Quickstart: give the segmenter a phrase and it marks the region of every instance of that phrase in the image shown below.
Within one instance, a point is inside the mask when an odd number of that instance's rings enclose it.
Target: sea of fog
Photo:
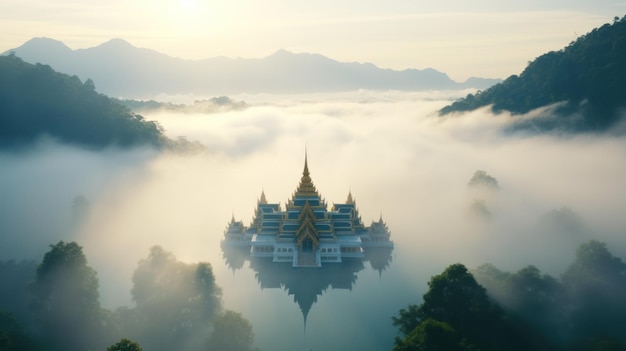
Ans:
[[[224,307],[240,312],[253,323],[257,345],[265,350],[390,349],[396,332],[390,318],[410,303],[419,303],[430,277],[457,261],[471,268],[489,262],[504,270],[515,271],[529,264],[558,277],[573,260],[577,245],[594,238],[607,243],[610,251],[626,260],[624,233],[626,226],[626,138],[590,135],[562,136],[501,133],[512,116],[491,114],[487,110],[441,119],[435,112],[460,94],[443,92],[413,93],[359,91],[350,93],[288,96],[254,95],[232,97],[249,103],[246,109],[207,114],[160,112],[144,114],[147,119],[157,120],[171,137],[184,136],[208,146],[209,153],[183,156],[146,149],[87,151],[45,140],[32,149],[0,153],[0,259],[41,259],[49,244],[72,239],[82,245],[90,265],[98,271],[102,304],[109,309],[130,304],[131,273],[153,245],[160,245],[183,262],[210,261],[223,292]],[[350,190],[366,225],[382,216],[391,230],[395,246],[389,267],[381,273],[365,265],[349,289],[325,289],[313,305],[305,323],[295,298],[282,289],[263,289],[248,262],[235,271],[226,265],[219,243],[232,216],[249,224],[257,201],[263,190],[269,202],[285,204],[297,186],[302,172],[306,148],[312,180],[328,204],[344,202]],[[483,170],[498,180],[499,190],[468,188],[468,182],[476,170]],[[471,209],[478,201],[490,214],[484,216]],[[174,102],[189,102],[197,97],[171,97]],[[76,200],[81,197],[87,201],[77,208]],[[554,216],[566,212],[571,216]]]

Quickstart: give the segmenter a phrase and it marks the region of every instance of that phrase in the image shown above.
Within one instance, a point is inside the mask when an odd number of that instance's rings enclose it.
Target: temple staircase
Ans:
[[[300,267],[319,267],[320,265],[318,261],[317,260],[317,256],[316,252],[312,251],[299,251],[298,253],[297,266]]]

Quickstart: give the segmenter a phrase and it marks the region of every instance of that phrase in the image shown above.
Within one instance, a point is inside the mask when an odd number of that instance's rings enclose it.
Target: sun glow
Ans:
[[[181,6],[185,9],[195,9],[199,6],[200,0],[180,0],[180,2]]]
[[[168,35],[173,35],[179,38],[188,38],[211,37],[224,31],[232,20],[232,6],[228,3],[211,2],[202,0],[177,0],[170,2],[170,7],[161,10],[160,15],[168,25],[167,30]]]

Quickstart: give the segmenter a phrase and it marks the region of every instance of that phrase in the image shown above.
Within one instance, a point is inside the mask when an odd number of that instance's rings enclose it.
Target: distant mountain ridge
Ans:
[[[490,105],[493,112],[508,111],[514,114],[523,114],[542,107],[551,106],[544,112],[539,111],[539,116],[535,118],[516,120],[512,129],[519,130],[545,131],[556,130],[570,132],[605,131],[619,125],[625,116],[626,106],[626,16],[621,18],[615,17],[613,24],[606,24],[582,36],[563,49],[549,52],[540,56],[530,63],[519,76],[514,75],[484,91],[469,95],[445,107],[440,112],[441,116],[456,112],[470,111]]]
[[[139,48],[121,39],[113,39],[93,48],[72,50],[60,41],[47,38],[33,38],[17,48],[8,50],[5,54],[12,52],[27,62],[47,64],[59,72],[77,76],[83,80],[92,78],[99,92],[116,97],[147,98],[165,94],[225,95],[241,93],[298,93],[347,91],[360,89],[383,90],[448,90],[472,88],[484,89],[501,81],[497,79],[471,78],[462,83],[455,82],[444,73],[431,69],[408,69],[400,71],[380,68],[370,63],[347,63],[339,62],[318,54],[301,53],[295,54],[282,49],[262,59],[253,59],[217,57],[198,60],[186,60],[165,55],[151,49]]]

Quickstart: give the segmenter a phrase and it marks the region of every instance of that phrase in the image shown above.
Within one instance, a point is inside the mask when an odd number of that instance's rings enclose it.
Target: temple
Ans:
[[[264,191],[258,200],[254,216],[249,227],[244,226],[242,221],[235,220],[234,215],[227,227],[221,244],[224,249],[238,247],[249,253],[251,258],[271,258],[272,262],[291,263],[293,267],[319,267],[328,263],[341,263],[348,259],[364,259],[368,249],[385,248],[389,249],[393,248],[389,230],[382,217],[367,227],[363,224],[351,192],[349,192],[345,203],[334,204],[329,211],[325,200],[321,197],[313,183],[309,173],[307,157],[305,153],[304,169],[298,187],[287,202],[284,211],[279,203],[268,203]]]

